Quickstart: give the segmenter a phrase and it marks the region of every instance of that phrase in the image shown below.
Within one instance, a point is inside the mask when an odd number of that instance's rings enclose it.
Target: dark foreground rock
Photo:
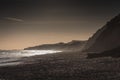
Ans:
[[[120,56],[120,47],[118,47],[111,50],[108,50],[101,53],[88,53],[88,57],[86,58],[93,58],[104,57],[108,57],[119,58]]]
[[[50,55],[36,56],[28,58],[23,62],[25,63],[20,65],[14,66],[12,66],[0,67],[0,79],[3,80],[120,80],[120,60],[119,58],[115,59],[107,57],[105,58],[87,59],[86,60],[86,56],[83,54],[81,54],[78,52],[74,53],[66,53],[54,54]]]

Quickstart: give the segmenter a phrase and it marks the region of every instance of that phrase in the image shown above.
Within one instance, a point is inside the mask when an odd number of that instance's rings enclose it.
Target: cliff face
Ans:
[[[110,21],[102,28],[96,32],[93,36],[93,37],[90,38],[87,43],[85,48],[87,52],[101,52],[115,48],[119,46],[120,46],[120,15],[117,16]]]
[[[79,41],[73,40],[73,41],[66,43],[62,43],[50,44],[46,44],[32,47],[25,48],[25,50],[60,50],[65,51],[63,50],[68,51],[81,51],[83,48],[86,42],[87,41]]]
[[[104,30],[106,28],[104,27],[100,29],[91,37],[90,37],[86,43],[85,48],[84,46],[84,50],[86,50],[90,48],[96,41],[96,40]]]

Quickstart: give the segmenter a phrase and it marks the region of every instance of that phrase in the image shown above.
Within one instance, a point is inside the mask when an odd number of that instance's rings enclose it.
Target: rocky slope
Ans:
[[[87,52],[98,52],[96,53],[107,51],[105,50],[110,50],[119,46],[120,46],[120,15],[117,16],[108,22],[107,23],[107,24],[96,32],[93,36],[93,37],[90,38],[87,43],[85,49]]]

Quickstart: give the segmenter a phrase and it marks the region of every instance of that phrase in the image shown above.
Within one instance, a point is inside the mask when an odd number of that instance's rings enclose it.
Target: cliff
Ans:
[[[120,15],[117,16],[108,22],[107,23],[105,26],[100,29],[90,38],[85,46],[85,50],[88,52],[97,52],[95,53],[103,52],[109,50],[110,50],[119,46],[120,46]]]

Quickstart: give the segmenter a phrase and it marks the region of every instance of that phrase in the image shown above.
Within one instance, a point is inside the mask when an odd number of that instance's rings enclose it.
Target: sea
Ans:
[[[0,53],[0,66],[9,66],[18,65],[22,63],[23,59],[23,58],[27,58],[33,56],[41,55],[50,54],[62,52],[62,51],[48,50],[1,50]]]

